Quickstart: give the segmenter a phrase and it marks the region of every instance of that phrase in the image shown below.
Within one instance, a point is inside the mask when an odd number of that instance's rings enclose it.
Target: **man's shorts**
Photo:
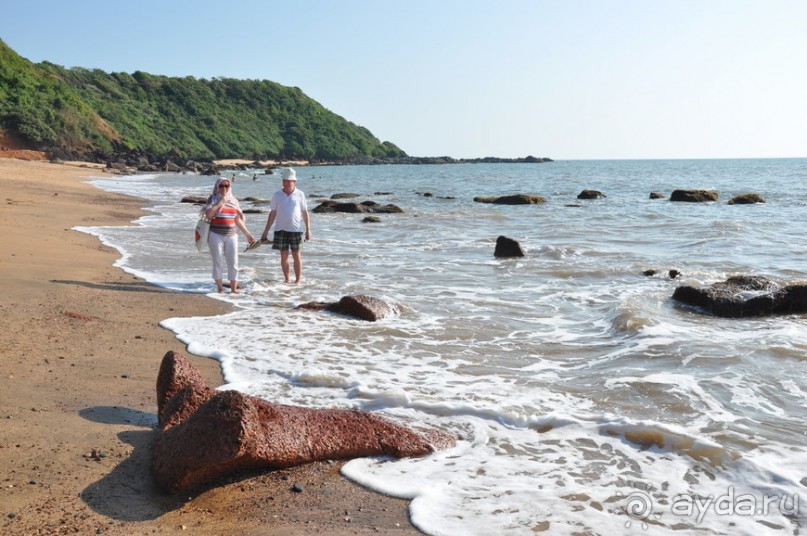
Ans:
[[[275,231],[273,237],[273,242],[272,249],[284,251],[286,250],[299,251],[300,249],[303,237],[303,232]]]

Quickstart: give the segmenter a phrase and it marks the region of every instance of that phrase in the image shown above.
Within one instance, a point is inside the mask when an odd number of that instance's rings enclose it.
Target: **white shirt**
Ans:
[[[302,215],[307,209],[307,204],[305,194],[300,190],[296,188],[291,194],[287,195],[283,190],[279,190],[273,195],[269,209],[276,211],[275,226],[275,231],[300,232],[306,231]]]

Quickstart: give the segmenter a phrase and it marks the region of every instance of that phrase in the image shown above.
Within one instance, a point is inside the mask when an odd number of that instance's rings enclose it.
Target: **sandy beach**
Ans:
[[[212,315],[227,311],[227,305],[205,297],[164,291],[113,267],[119,252],[102,245],[95,237],[71,229],[75,226],[126,225],[141,214],[142,200],[106,193],[86,184],[88,177],[106,174],[101,167],[74,162],[60,164],[0,157],[0,188],[4,192],[0,220],[6,228],[0,273],[4,289],[0,303],[6,324],[2,332],[2,374],[0,381],[0,533],[8,535],[39,534],[314,534],[420,534],[408,521],[405,501],[374,494],[344,479],[339,473],[340,463],[317,463],[289,470],[241,476],[186,496],[170,497],[155,488],[150,472],[151,448],[156,431],[156,377],[162,356],[169,350],[185,352],[184,346],[157,323],[168,317]],[[213,386],[223,383],[217,361],[192,356],[192,361]],[[302,486],[303,492],[293,492],[292,485]]]

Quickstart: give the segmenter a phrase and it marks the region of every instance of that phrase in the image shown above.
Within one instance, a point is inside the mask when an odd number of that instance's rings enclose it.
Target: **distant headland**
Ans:
[[[288,87],[268,80],[204,79],[159,76],[139,71],[130,74],[75,67],[68,69],[48,62],[34,63],[22,57],[0,40],[0,152],[8,156],[21,151],[35,152],[50,160],[85,161],[141,171],[189,171],[210,170],[217,159],[246,159],[251,162],[305,162],[310,164],[331,165],[491,163],[542,163],[551,159],[531,157],[512,159],[490,157],[471,159],[456,159],[449,157],[411,157],[392,142],[379,140],[368,130],[328,110],[295,87]]]

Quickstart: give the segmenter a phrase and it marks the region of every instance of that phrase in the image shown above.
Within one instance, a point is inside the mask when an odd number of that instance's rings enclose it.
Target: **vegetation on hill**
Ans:
[[[96,69],[66,68],[47,62],[35,64],[21,57],[0,40],[0,128],[15,134],[37,149],[101,160],[112,153],[143,154],[155,157],[210,159],[218,158],[303,159],[314,161],[355,161],[407,157],[400,149],[390,142],[380,142],[371,132],[340,117],[305,95],[299,88],[290,88],[267,80],[203,79],[159,76],[138,71],[132,74],[106,72]]]

